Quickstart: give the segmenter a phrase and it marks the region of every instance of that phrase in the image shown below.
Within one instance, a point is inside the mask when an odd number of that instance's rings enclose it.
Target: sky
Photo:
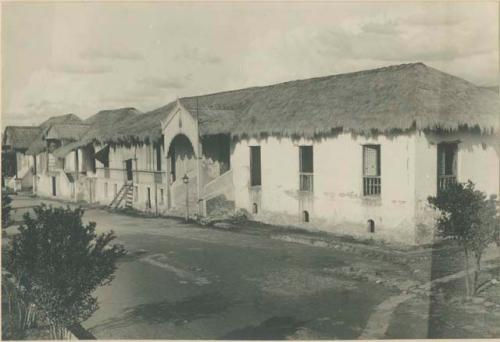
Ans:
[[[217,2],[213,3],[193,2],[95,2],[35,3],[3,2],[2,7],[2,125],[36,125],[50,116],[73,113],[84,119],[103,109],[134,107],[144,112],[157,108],[179,97],[195,95],[368,69],[404,63],[421,62],[480,85],[498,85],[499,81],[499,8],[497,3],[422,3],[270,2]]]

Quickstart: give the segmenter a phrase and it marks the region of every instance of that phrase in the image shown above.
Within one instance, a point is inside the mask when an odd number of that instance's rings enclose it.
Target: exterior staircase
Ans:
[[[125,201],[125,207],[128,208],[132,208],[133,194],[133,184],[127,183],[120,188],[120,189],[116,195],[110,203],[108,207],[115,208],[115,209],[120,207],[123,201]]]
[[[231,169],[206,184],[203,189],[202,194],[204,215],[209,216],[213,215],[217,216],[226,213],[234,212],[235,207],[234,196],[233,174]]]

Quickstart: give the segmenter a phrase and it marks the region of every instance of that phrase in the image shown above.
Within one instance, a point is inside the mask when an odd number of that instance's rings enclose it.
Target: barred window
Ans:
[[[261,150],[260,146],[251,146],[250,149],[250,185],[253,186],[260,186],[261,184]]]
[[[363,196],[380,195],[381,191],[381,152],[380,145],[363,145]]]
[[[457,167],[458,143],[438,143],[437,151],[437,155],[438,159],[437,163],[438,185],[438,192],[445,190],[452,184],[456,182],[457,178]]]
[[[300,191],[313,192],[313,174],[314,170],[313,165],[313,146],[299,146],[299,174],[300,188],[299,186]]]

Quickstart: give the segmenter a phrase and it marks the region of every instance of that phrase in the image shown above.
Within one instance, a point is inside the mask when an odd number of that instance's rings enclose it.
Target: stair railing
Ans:
[[[127,192],[130,190],[131,186],[130,184],[125,184],[120,188],[119,192],[118,192],[110,203],[109,206],[113,208],[117,208],[126,196]]]

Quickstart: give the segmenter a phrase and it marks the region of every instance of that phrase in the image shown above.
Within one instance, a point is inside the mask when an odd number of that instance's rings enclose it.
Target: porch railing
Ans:
[[[381,191],[381,177],[379,176],[364,176],[363,179],[363,195],[366,196],[380,195]]]
[[[456,183],[457,179],[456,180],[456,175],[439,175],[438,178],[438,192],[443,191],[449,188],[450,186],[451,185]]]
[[[313,178],[313,173],[300,173],[300,177],[299,175],[300,181],[300,186],[299,190],[305,192],[313,192],[314,185]]]

